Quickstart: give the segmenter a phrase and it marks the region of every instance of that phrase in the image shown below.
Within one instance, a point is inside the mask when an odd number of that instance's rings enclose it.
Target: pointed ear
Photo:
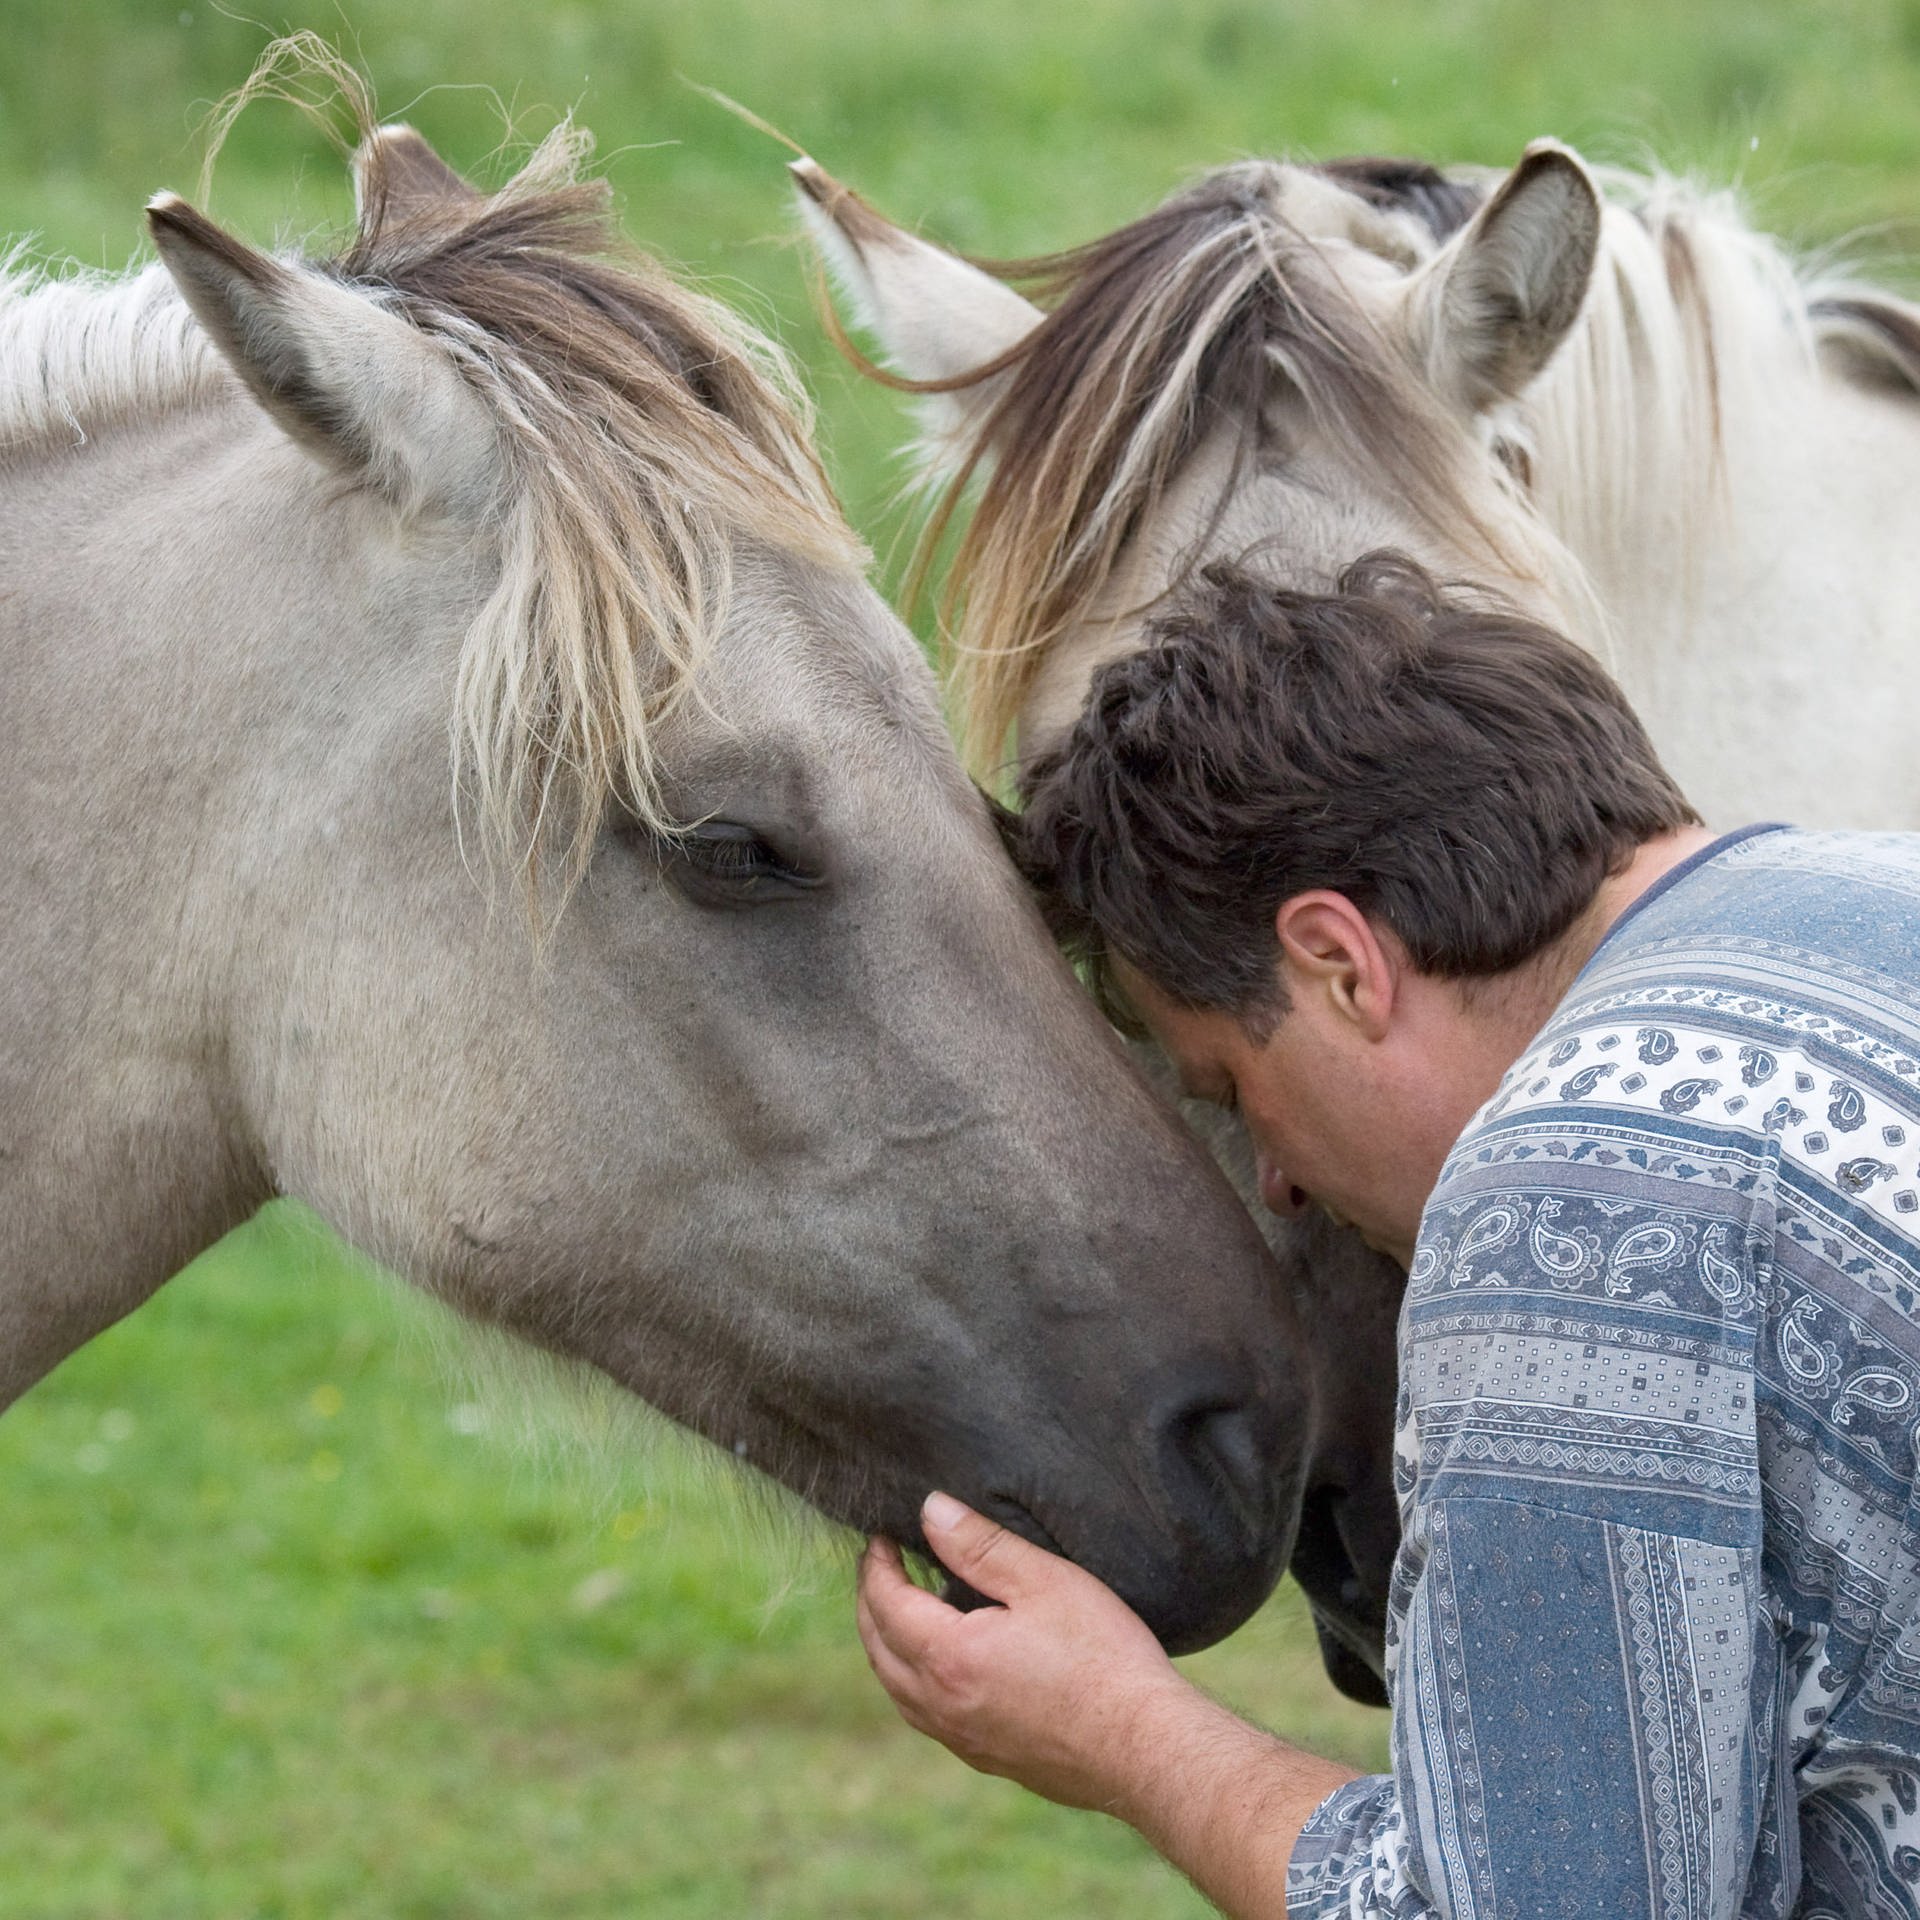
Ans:
[[[445,162],[414,128],[397,123],[379,127],[362,142],[352,159],[357,221],[362,234],[392,222],[405,222],[443,209],[468,207],[483,196]]]
[[[1574,153],[1552,141],[1531,144],[1519,164],[1459,235],[1438,255],[1422,275],[1426,358],[1436,385],[1475,413],[1515,397],[1542,371],[1580,314],[1594,265],[1601,231],[1601,202],[1591,177]]]
[[[161,259],[215,346],[265,410],[299,444],[352,480],[382,493],[403,513],[434,511],[475,518],[490,505],[501,466],[493,420],[446,353],[404,320],[380,308],[369,296],[317,272],[282,263],[230,236],[178,197],[164,193],[148,205],[148,223]]]
[[[847,318],[877,339],[883,364],[912,381],[946,381],[992,362],[1024,340],[1044,318],[1043,312],[1001,281],[892,224],[810,159],[804,158],[790,164],[803,221],[825,261]],[[938,448],[952,450],[990,411],[1003,383],[992,378],[949,392],[921,396],[921,410]]]

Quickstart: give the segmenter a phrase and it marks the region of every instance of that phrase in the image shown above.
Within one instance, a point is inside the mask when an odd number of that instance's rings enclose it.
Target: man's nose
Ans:
[[[1256,1153],[1257,1174],[1262,1200],[1269,1210],[1282,1217],[1292,1217],[1304,1212],[1311,1201],[1305,1191],[1288,1180],[1284,1170],[1263,1151]]]

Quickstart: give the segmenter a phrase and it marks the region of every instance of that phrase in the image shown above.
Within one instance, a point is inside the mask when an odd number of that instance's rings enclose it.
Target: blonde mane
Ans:
[[[331,270],[366,287],[448,350],[499,422],[514,474],[500,583],[466,639],[456,699],[466,768],[494,845],[514,847],[529,872],[547,832],[559,831],[568,886],[583,869],[605,809],[623,806],[662,832],[677,826],[662,796],[654,746],[662,720],[693,691],[708,641],[726,615],[734,542],[748,536],[843,569],[863,560],[816,458],[806,396],[783,354],[718,303],[684,288],[644,259],[617,256],[604,183],[579,179],[587,137],[563,124],[504,190],[439,212],[385,220],[377,179],[362,191],[375,217]]]
[[[701,661],[727,610],[733,545],[744,535],[843,569],[863,562],[813,450],[807,399],[784,355],[717,302],[685,288],[616,238],[605,183],[580,177],[591,139],[563,122],[498,193],[459,190],[430,202],[392,191],[362,86],[347,94],[361,140],[360,223],[348,247],[308,267],[355,287],[441,345],[494,417],[508,471],[500,509],[501,575],[462,645],[454,725],[457,770],[490,850],[538,890],[551,852],[561,901],[583,871],[605,811],[622,806],[662,833],[675,830],[656,759],[659,727],[696,688]],[[82,444],[102,426],[228,399],[239,389],[159,266],[125,276],[8,274],[0,282],[0,459],[51,444]]]
[[[91,433],[122,421],[209,402],[233,389],[229,373],[158,263],[122,276],[72,269],[55,277],[33,267],[22,244],[0,259],[0,461],[52,444],[85,445]]]
[[[1798,272],[1780,246],[1747,225],[1729,194],[1706,194],[1667,176],[1608,171],[1601,248],[1587,305],[1573,335],[1525,398],[1490,423],[1495,461],[1458,430],[1418,371],[1342,285],[1322,248],[1283,211],[1291,165],[1249,161],[1214,172],[1132,225],[1068,253],[980,266],[1025,285],[1049,311],[1024,342],[945,390],[993,378],[1004,386],[969,438],[926,527],[920,570],[971,499],[973,509],[947,578],[941,606],[969,751],[977,767],[996,767],[1049,646],[1087,617],[1127,544],[1162,505],[1175,474],[1207,434],[1226,424],[1241,435],[1230,490],[1252,459],[1273,371],[1283,372],[1326,431],[1387,477],[1420,525],[1512,578],[1545,586],[1582,639],[1605,657],[1611,648],[1594,576],[1628,562],[1652,511],[1664,511],[1688,543],[1716,497],[1728,417],[1765,401],[1784,371],[1810,377],[1828,356],[1845,374],[1920,390],[1920,312],[1854,282]],[[1376,209],[1410,216],[1434,248],[1469,218],[1486,188],[1412,163],[1357,161],[1316,170]],[[1210,526],[1189,546],[1187,567],[1201,558]]]

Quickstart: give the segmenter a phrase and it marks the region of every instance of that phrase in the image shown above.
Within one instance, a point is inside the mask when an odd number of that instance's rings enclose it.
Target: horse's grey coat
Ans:
[[[447,473],[511,432],[421,360],[423,338],[353,283],[290,263],[284,281],[170,201],[155,216],[168,260],[244,386],[149,288],[184,363],[171,391],[75,375],[34,435],[11,418],[0,470],[0,1405],[10,1400],[272,1195],[299,1195],[362,1249],[466,1312],[595,1367],[853,1523],[915,1540],[920,1496],[940,1484],[1054,1541],[1117,1585],[1174,1644],[1213,1638],[1258,1604],[1289,1551],[1315,1420],[1291,1304],[1244,1209],[1121,1054],[1054,952],[951,748],[919,649],[852,568],[739,533],[726,612],[650,749],[679,818],[746,823],[819,884],[760,891],[702,881],[673,845],[614,808],[541,953],[511,886],[491,886],[447,769],[461,648],[500,577],[508,467],[463,487]],[[112,288],[97,319],[112,357]]]

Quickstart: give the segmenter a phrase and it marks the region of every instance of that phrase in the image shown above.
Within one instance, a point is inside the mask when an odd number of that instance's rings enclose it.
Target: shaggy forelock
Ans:
[[[445,347],[499,422],[513,477],[500,585],[466,640],[457,695],[464,768],[491,842],[528,870],[557,839],[567,884],[581,873],[605,808],[616,804],[671,832],[655,754],[661,723],[694,690],[707,641],[725,612],[733,544],[743,534],[845,568],[861,559],[812,450],[805,397],[782,355],[717,303],[693,293],[617,243],[605,183],[579,178],[586,136],[563,124],[502,191],[428,207],[390,202],[376,175],[363,186],[364,228],[328,270],[367,289]]]
[[[329,259],[298,263],[362,291],[442,347],[493,417],[506,468],[499,491],[500,578],[462,646],[455,723],[458,776],[493,861],[525,876],[530,892],[560,902],[583,871],[601,820],[616,805],[671,833],[657,758],[662,723],[697,690],[700,665],[727,609],[733,548],[744,537],[848,570],[864,560],[814,455],[806,396],[781,351],[718,303],[680,285],[616,235],[606,183],[581,177],[591,138],[564,121],[499,192],[478,193],[430,158],[420,142],[380,135],[365,82],[319,42],[305,35],[275,45],[216,121],[215,145],[248,100],[271,94],[315,110],[321,92],[343,100],[360,138],[360,221],[349,246]],[[49,440],[84,443],[92,427],[220,402],[235,391],[228,371],[160,266],[123,278],[75,274],[50,280],[0,261],[0,451],[26,452]]]
[[[1255,451],[1263,408],[1279,373],[1332,435],[1393,473],[1418,517],[1498,556],[1499,542],[1461,486],[1457,451],[1436,405],[1281,207],[1286,168],[1254,161],[1213,173],[1139,220],[1085,247],[1028,261],[982,264],[1031,286],[1050,311],[1021,348],[932,525],[929,551],[960,506],[990,449],[994,460],[949,577],[947,605],[970,748],[977,762],[994,765],[1048,645],[1085,616],[1129,540],[1159,505],[1177,470],[1214,428],[1231,423],[1242,433],[1241,453],[1219,506]]]

